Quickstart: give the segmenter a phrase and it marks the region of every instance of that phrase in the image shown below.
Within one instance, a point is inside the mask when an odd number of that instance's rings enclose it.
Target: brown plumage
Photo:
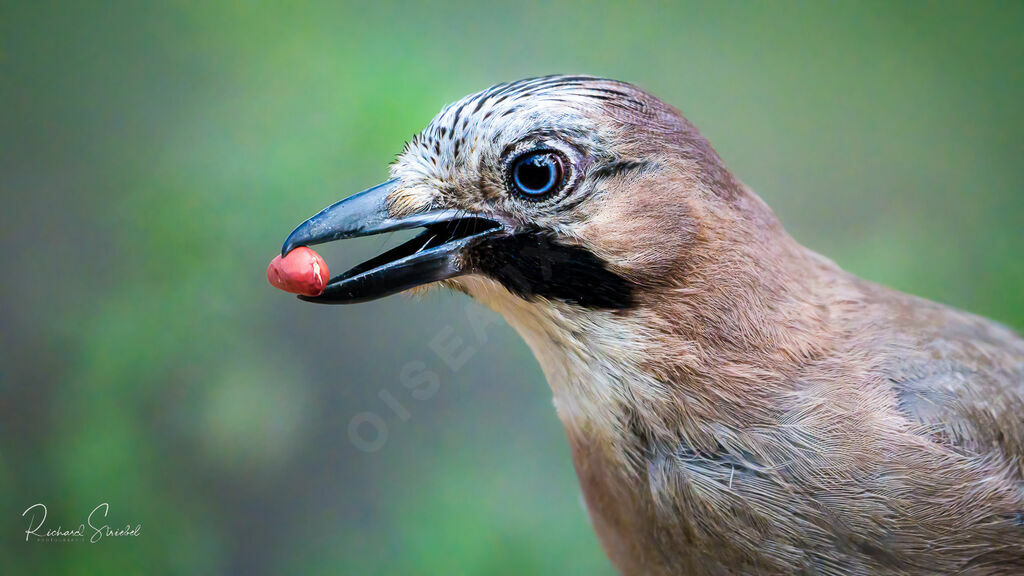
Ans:
[[[504,315],[533,349],[551,385],[595,530],[613,563],[625,574],[937,574],[1004,575],[1024,573],[1024,340],[994,322],[865,282],[795,242],[760,199],[730,173],[708,143],[676,110],[629,84],[586,77],[550,77],[497,86],[448,107],[410,144],[394,166],[385,206],[393,219],[451,208],[498,224],[458,253],[443,274],[429,276],[482,301]],[[515,193],[508,167],[526,150],[554,150],[566,172],[564,190],[538,201]],[[286,247],[357,233],[293,237]],[[358,286],[335,299],[367,299]]]

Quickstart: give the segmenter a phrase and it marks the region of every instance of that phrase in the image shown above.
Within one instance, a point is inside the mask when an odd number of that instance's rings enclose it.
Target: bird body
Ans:
[[[746,318],[738,326],[782,327],[789,337],[774,333],[733,335],[737,341],[722,347],[722,333],[702,321],[680,323],[692,313],[666,303],[638,316],[588,312],[582,317],[567,305],[538,310],[492,281],[464,281],[468,292],[503,315],[530,345],[553,391],[555,407],[568,435],[574,462],[595,529],[614,564],[627,574],[1024,574],[1024,535],[1020,454],[1024,454],[1024,343],[996,323],[862,281],[806,250],[802,266],[790,274],[799,304],[790,310],[818,311],[807,316]]]
[[[333,280],[321,301],[352,302],[435,281],[468,294],[502,314],[530,346],[550,384],[595,531],[613,564],[626,575],[849,574],[921,574],[1007,575],[1024,573],[1024,342],[1007,328],[981,318],[863,281],[794,241],[759,197],[730,173],[704,138],[676,110],[629,84],[595,78],[555,76],[496,86],[445,108],[399,157],[387,188],[357,200],[382,214],[372,217],[351,198],[331,207],[295,231],[284,248],[363,234],[402,222],[427,226],[424,249],[392,251]]]

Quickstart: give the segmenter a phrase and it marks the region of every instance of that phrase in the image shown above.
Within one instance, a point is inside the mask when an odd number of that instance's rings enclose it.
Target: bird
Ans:
[[[384,183],[337,202],[296,227],[283,244],[282,255],[298,247],[418,227],[422,234],[331,279],[321,296],[299,296],[315,303],[350,304],[439,285],[467,294],[502,315],[529,346],[550,385],[555,411],[563,426],[592,527],[612,564],[624,575],[1024,575],[1024,339],[999,323],[860,279],[793,239],[763,200],[729,170],[707,140],[678,110],[633,84],[591,76],[553,75],[499,84],[450,104],[404,146]]]

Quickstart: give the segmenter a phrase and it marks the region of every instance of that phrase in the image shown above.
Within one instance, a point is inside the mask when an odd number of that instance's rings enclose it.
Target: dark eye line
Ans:
[[[606,179],[615,177],[630,172],[644,172],[658,168],[656,164],[647,161],[615,160],[595,168],[592,173],[593,177],[599,179]]]

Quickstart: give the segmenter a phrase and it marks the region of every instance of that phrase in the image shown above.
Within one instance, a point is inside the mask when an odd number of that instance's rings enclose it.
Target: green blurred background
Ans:
[[[1024,3],[596,4],[431,4],[202,2],[61,4],[7,1],[0,7],[0,264],[0,574],[608,574],[612,572],[587,524],[567,447],[540,370],[524,345],[508,327],[461,295],[434,292],[422,299],[395,297],[355,307],[317,307],[279,293],[266,284],[264,268],[293,226],[325,205],[384,179],[393,154],[447,102],[501,81],[555,72],[590,73],[636,82],[678,107],[707,135],[734,171],[764,197],[799,240],[862,276],[1024,328]],[[110,502],[110,524],[142,524],[141,535],[97,542],[25,542],[23,510],[37,502],[48,504],[48,525],[76,526],[99,503]],[[436,373],[439,386],[430,398],[417,398],[402,384],[401,371],[411,365]],[[380,249],[379,239],[324,252],[335,271]],[[472,351],[463,367],[452,370],[431,347],[437,338]],[[373,420],[358,430],[372,445],[351,441],[352,418]],[[473,318],[491,322],[481,342]]]

